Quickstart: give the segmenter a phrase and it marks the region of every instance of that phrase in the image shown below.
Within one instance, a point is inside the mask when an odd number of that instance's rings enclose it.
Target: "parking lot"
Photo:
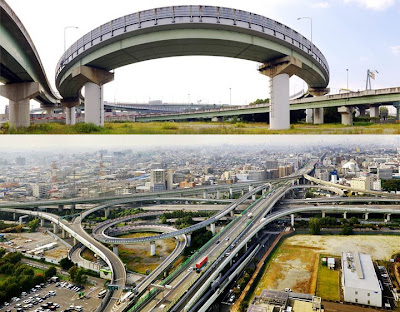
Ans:
[[[97,294],[102,290],[102,286],[89,286],[79,291],[76,286],[68,282],[62,282],[60,283],[54,283],[46,284],[36,291],[32,291],[26,295],[22,293],[18,300],[13,302],[10,302],[8,306],[0,306],[0,311],[17,312],[58,312],[79,311],[88,312],[95,311],[102,299],[97,298]],[[84,292],[84,297],[80,300],[78,292]]]

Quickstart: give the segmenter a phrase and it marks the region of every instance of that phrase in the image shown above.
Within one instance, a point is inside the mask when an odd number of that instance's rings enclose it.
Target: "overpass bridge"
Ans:
[[[59,104],[59,97],[51,88],[38,53],[30,36],[20,20],[5,0],[0,0],[0,82],[6,84],[0,87],[0,95],[8,99],[10,108],[9,117],[11,126],[16,127],[28,127],[30,124],[29,114],[30,110],[29,100],[35,99],[41,103],[43,107],[53,107]]]
[[[306,97],[299,99],[290,100],[290,111],[301,110],[307,110],[307,122],[314,122],[314,124],[320,124],[324,123],[323,114],[323,108],[337,107],[342,117],[342,123],[345,125],[353,125],[353,113],[357,107],[360,111],[360,116],[364,118],[366,109],[370,109],[370,117],[375,118],[379,117],[379,107],[385,105],[395,106],[398,112],[400,109],[399,105],[400,99],[400,87],[390,88],[346,93],[312,97]],[[267,103],[264,104],[250,105],[203,110],[174,113],[163,113],[141,114],[134,116],[135,122],[166,121],[192,120],[194,119],[209,119],[227,117],[250,115],[271,112],[270,105]],[[399,113],[397,114],[397,120],[399,120]]]
[[[100,26],[82,37],[69,48],[59,60],[56,71],[56,85],[63,99],[63,106],[67,108],[68,122],[74,123],[74,107],[80,104],[81,90],[85,86],[85,122],[92,122],[98,125],[104,125],[103,85],[115,79],[111,70],[130,64],[160,58],[194,55],[221,56],[249,60],[260,63],[259,72],[272,78],[271,120],[270,129],[289,129],[289,77],[296,74],[307,83],[311,94],[326,94],[329,81],[329,66],[324,56],[318,48],[299,33],[280,23],[260,15],[230,8],[193,5],[191,6],[171,6],[138,12],[118,18]]]

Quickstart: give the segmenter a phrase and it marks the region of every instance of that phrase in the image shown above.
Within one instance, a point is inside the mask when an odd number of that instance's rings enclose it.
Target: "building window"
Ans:
[[[367,296],[370,296],[370,293],[367,293]]]
[[[358,299],[356,297],[355,302],[358,303]]]
[[[370,300],[368,300],[368,305],[370,305]]]
[[[358,291],[355,291],[356,296],[358,293]]]

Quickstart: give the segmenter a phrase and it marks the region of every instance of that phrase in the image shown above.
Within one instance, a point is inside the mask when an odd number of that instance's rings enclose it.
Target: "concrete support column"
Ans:
[[[61,212],[63,211],[64,207],[65,206],[61,204],[59,205],[58,206],[58,211]]]
[[[324,109],[322,108],[315,108],[314,111],[314,119],[313,117],[314,124],[323,124],[324,122]]]
[[[306,123],[312,123],[313,121],[313,109],[306,109]]]
[[[387,214],[386,217],[385,222],[390,222],[391,220],[391,214]]]
[[[262,195],[265,195],[267,191],[266,189],[262,189]]]
[[[373,118],[378,118],[379,116],[379,106],[372,106],[374,107],[370,107],[370,117]]]
[[[66,237],[66,233],[65,229],[62,229],[62,238],[65,239]]]
[[[230,216],[233,218],[235,216],[235,212],[233,209],[230,213]]]
[[[256,195],[254,193],[252,196],[252,200],[255,201],[256,201]]]
[[[150,254],[151,256],[155,256],[156,254],[156,246],[155,241],[152,241],[150,244]]]
[[[369,213],[367,213],[369,212],[365,213],[364,217],[365,215],[365,220],[368,220],[369,216]]]
[[[344,212],[343,214],[343,218],[346,219],[347,219],[347,212]]]
[[[45,223],[45,219],[40,219],[40,226],[43,227],[44,227]]]
[[[221,195],[220,191],[218,190],[217,189],[216,198],[216,199],[220,199]]]
[[[16,213],[13,213],[13,220],[16,220]]]
[[[294,227],[295,223],[295,215],[293,214],[291,214],[291,226]]]
[[[77,240],[74,236],[73,240],[73,244],[76,245],[77,244]]]
[[[19,218],[19,225],[22,225],[23,223],[23,221],[24,217],[22,216],[20,217]]]
[[[322,211],[322,218],[325,218],[326,216],[326,212],[324,211]]]
[[[187,247],[190,247],[191,245],[191,233],[187,233],[189,234],[186,234],[187,240]]]
[[[358,107],[359,113],[359,117],[365,117],[366,115],[366,110],[365,106],[360,106]]]
[[[64,109],[66,117],[66,125],[75,125],[76,123],[76,111],[75,107],[65,107]]]
[[[233,198],[233,189],[231,186],[229,189],[229,198]]]
[[[241,196],[244,196],[245,192],[243,189],[241,192]]]
[[[205,199],[209,198],[208,197],[207,191],[203,191],[203,198]]]
[[[271,91],[270,96],[271,100],[270,105],[270,111],[269,115],[270,119],[270,130],[276,130],[289,129],[290,127],[289,89],[289,81],[290,75],[283,73],[271,78],[270,83],[270,89]]]
[[[28,83],[22,83],[8,84],[0,86],[0,95],[8,99],[9,101],[9,114],[10,126],[15,128],[26,127],[30,127],[30,100],[38,96],[41,92],[41,88],[39,83],[35,82]]]
[[[211,231],[214,236],[216,232],[216,227],[215,223],[213,223],[209,226],[211,226]]]
[[[112,245],[113,253],[118,256],[119,256],[119,254],[118,245]]]
[[[105,218],[108,219],[110,214],[110,208],[105,208],[104,213]]]
[[[297,73],[302,66],[302,62],[294,57],[288,56],[261,65],[259,68],[259,72],[270,77],[270,100],[271,98],[270,107],[270,130],[281,130],[290,128],[290,119],[289,96],[289,78]]]
[[[254,186],[253,185],[249,185],[249,192],[252,192],[254,190]]]
[[[341,123],[344,125],[348,126],[353,125],[353,108],[351,107],[346,106],[342,106],[338,108],[338,112],[341,114]]]
[[[58,233],[58,225],[55,223],[53,223],[53,233],[56,234]]]
[[[103,91],[103,87],[91,82],[85,83],[85,123],[93,123],[99,126],[104,126],[104,108]]]

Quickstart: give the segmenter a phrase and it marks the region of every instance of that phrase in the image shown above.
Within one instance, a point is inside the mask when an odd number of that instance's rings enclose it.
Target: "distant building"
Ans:
[[[344,298],[344,301],[378,307],[382,307],[382,292],[374,267],[372,260],[370,255],[358,253],[344,252],[341,259],[342,265],[342,286]]]
[[[307,312],[323,312],[324,310],[321,305],[321,298],[307,294],[296,293],[290,292],[284,292],[272,290],[263,290],[260,296],[255,297],[246,312],[294,312],[298,311]]]
[[[373,188],[373,178],[370,174],[366,176],[354,178],[350,180],[350,184],[351,188],[363,190],[372,190]]]
[[[154,192],[166,190],[167,171],[164,169],[155,169],[151,171],[150,176],[150,185]]]
[[[389,180],[393,179],[393,172],[391,168],[379,168],[378,167],[377,172],[379,179],[382,179]]]
[[[26,164],[26,158],[22,157],[17,157],[16,160],[16,165],[21,166],[25,166]]]
[[[51,188],[49,184],[45,183],[37,183],[32,186],[32,188],[33,196],[37,198],[43,198],[47,197],[48,193],[49,192]]]

